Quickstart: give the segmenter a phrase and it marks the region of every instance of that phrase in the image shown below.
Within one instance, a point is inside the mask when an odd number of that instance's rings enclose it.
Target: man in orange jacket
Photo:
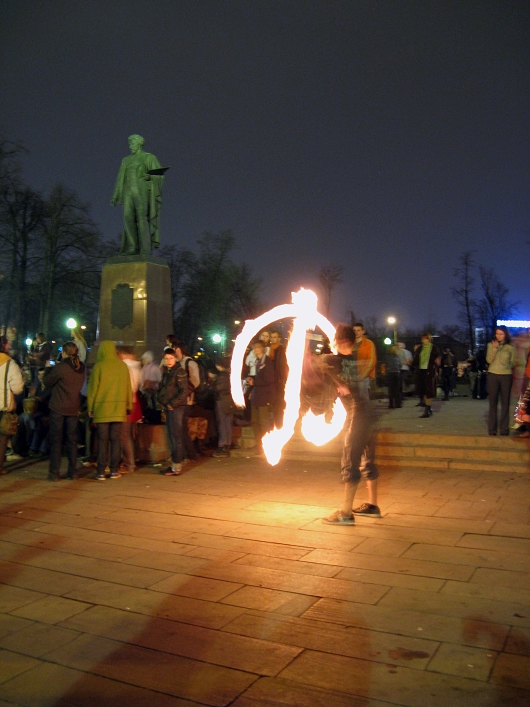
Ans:
[[[367,400],[369,398],[370,382],[375,379],[376,371],[376,363],[377,359],[375,346],[373,342],[365,336],[365,329],[363,324],[359,322],[353,325],[353,329],[355,334],[355,341],[352,354],[356,357],[357,363],[357,371],[360,381],[360,386],[362,393]]]

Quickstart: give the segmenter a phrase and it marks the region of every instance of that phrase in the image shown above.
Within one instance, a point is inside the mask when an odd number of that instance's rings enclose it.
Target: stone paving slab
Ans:
[[[356,696],[371,697],[411,707],[424,707],[427,698],[430,707],[446,707],[451,694],[451,703],[454,707],[487,706],[494,704],[509,704],[520,707],[526,704],[528,696],[525,691],[508,688],[504,691],[503,699],[511,701],[497,702],[499,692],[496,686],[476,680],[428,672],[421,672],[393,664],[383,665],[373,662],[313,651],[306,651],[279,675],[304,684],[308,683],[319,687],[338,689]]]
[[[99,484],[89,478],[57,484],[46,483],[46,463],[20,468],[0,481],[0,706],[155,705],[165,707],[233,706],[238,707],[382,707],[386,705],[475,707],[526,706],[530,701],[530,541],[529,484],[527,475],[428,468],[387,468],[379,479],[382,519],[358,518],[355,527],[323,526],[321,518],[339,505],[342,492],[336,463],[289,460],[273,468],[262,461],[240,457],[203,462],[170,479],[146,468],[115,483]],[[356,496],[359,503],[367,497],[362,483]]]
[[[116,705],[129,705],[137,707],[196,707],[197,703],[170,696],[162,692],[145,689],[130,684],[69,668],[50,662],[43,663],[1,686],[6,700],[11,707],[15,704],[24,707],[104,707],[116,707]]]
[[[248,636],[234,634],[152,617],[104,607],[93,607],[82,615],[78,615],[62,624],[78,631],[156,650],[162,646],[166,652],[226,667],[236,668],[261,675],[276,675],[300,653],[301,649],[256,636]]]

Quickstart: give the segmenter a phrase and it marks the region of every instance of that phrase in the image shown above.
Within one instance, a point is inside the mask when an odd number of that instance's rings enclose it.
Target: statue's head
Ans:
[[[128,137],[129,146],[132,153],[134,154],[146,143],[143,137],[137,134],[133,134]]]

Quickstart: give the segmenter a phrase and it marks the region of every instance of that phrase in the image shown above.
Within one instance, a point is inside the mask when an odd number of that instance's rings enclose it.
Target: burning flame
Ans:
[[[266,325],[279,319],[290,317],[294,319],[293,329],[286,350],[286,354],[289,371],[285,389],[285,399],[286,403],[283,426],[268,433],[262,438],[263,448],[267,459],[271,465],[276,465],[280,460],[283,447],[291,439],[299,415],[301,382],[305,347],[306,331],[319,326],[332,343],[334,339],[335,329],[328,319],[317,311],[317,297],[312,291],[302,288],[297,292],[292,294],[292,304],[280,305],[253,320],[247,320],[242,331],[236,340],[232,357],[231,376],[231,391],[234,402],[242,408],[245,404],[240,375],[247,344]],[[326,424],[324,415],[315,416],[311,411],[302,420],[302,433],[307,440],[319,446],[323,445],[335,437],[342,429],[346,416],[346,412],[342,404],[335,402],[332,421]]]
[[[342,429],[346,420],[347,413],[341,401],[336,400],[333,410],[333,417],[329,424],[324,421],[324,415],[314,415],[313,411],[308,411],[302,420],[302,433],[305,438],[316,446],[323,446],[333,439]]]

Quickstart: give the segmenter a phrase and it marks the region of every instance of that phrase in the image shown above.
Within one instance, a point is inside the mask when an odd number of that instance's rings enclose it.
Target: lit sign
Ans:
[[[497,326],[505,326],[511,328],[530,328],[530,320],[497,320]]]

